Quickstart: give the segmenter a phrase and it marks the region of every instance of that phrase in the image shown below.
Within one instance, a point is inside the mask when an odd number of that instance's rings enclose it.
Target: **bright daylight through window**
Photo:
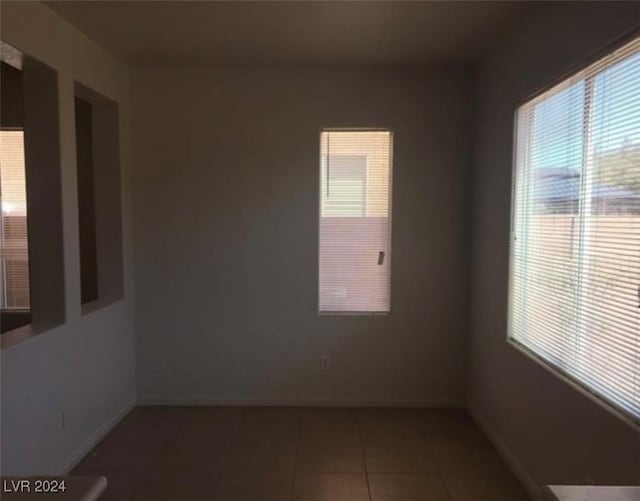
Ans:
[[[30,300],[28,254],[26,187],[24,144],[24,132],[20,130],[2,129],[0,133],[0,195],[2,202],[2,216],[0,220],[1,252],[1,307],[3,311],[20,311],[27,312],[30,308]]]
[[[509,336],[512,340],[632,420],[640,420],[640,56],[640,39],[635,39],[567,80],[522,106],[517,113],[517,141],[512,226]]]
[[[391,132],[382,130],[328,130],[321,133],[320,207],[319,312],[368,313],[384,313],[390,310],[391,191]]]

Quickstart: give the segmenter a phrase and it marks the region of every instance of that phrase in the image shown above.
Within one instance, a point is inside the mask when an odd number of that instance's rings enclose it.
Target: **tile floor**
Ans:
[[[244,407],[137,407],[125,418],[77,465],[72,474],[97,473],[107,476],[109,486],[102,499],[123,501],[160,500],[325,500],[329,501],[392,500],[490,500],[513,501],[529,499],[526,493],[464,410],[446,409]]]

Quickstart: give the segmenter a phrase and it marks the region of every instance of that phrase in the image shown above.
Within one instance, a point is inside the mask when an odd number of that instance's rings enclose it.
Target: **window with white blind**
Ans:
[[[509,335],[512,341],[633,421],[640,422],[640,40],[639,37],[522,106],[517,110],[517,124],[510,271]]]
[[[391,196],[392,162],[392,133],[387,130],[359,130],[326,130],[321,133],[319,255],[319,312],[324,313],[386,313],[390,311]]]
[[[0,328],[2,349],[65,323],[65,299],[62,192],[60,166],[58,76],[55,70],[21,52],[0,40],[0,199],[2,210],[0,221]]]
[[[22,130],[2,129],[0,133],[0,197],[2,201],[2,216],[0,220],[1,254],[0,280],[2,289],[0,306],[3,311],[28,311],[30,307],[27,224],[26,177],[25,172],[24,134]]]

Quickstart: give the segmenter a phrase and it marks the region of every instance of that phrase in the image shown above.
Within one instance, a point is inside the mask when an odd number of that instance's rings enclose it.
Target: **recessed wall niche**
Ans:
[[[84,314],[112,303],[123,297],[123,269],[120,152],[117,103],[76,82],[75,93],[76,162],[77,170],[81,295],[82,310]]]

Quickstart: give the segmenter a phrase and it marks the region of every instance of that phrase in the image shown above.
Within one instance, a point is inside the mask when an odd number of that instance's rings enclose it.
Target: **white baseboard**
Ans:
[[[60,468],[56,468],[52,475],[67,475],[75,466],[83,458],[100,442],[113,427],[117,424],[134,408],[136,404],[135,400],[132,400],[114,413],[99,426],[92,435],[82,442],[82,444],[74,450],[69,455]]]
[[[515,455],[498,436],[488,424],[487,421],[471,409],[468,409],[469,413],[477,424],[489,439],[499,454],[512,472],[525,488],[535,501],[543,500],[540,487],[528,471],[524,467]]]
[[[465,407],[464,400],[460,398],[444,398],[432,399],[410,398],[368,398],[345,396],[311,396],[241,395],[155,395],[151,394],[139,396],[138,405],[218,405],[239,406],[243,405],[260,406],[294,406],[343,407],[429,407],[438,408],[451,407],[460,408]]]

